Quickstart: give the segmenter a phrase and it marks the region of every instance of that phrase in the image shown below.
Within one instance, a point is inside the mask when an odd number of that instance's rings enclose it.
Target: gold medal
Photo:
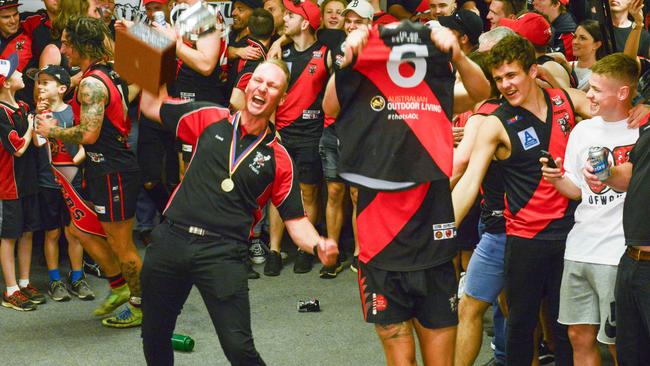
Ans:
[[[234,181],[228,177],[221,182],[221,189],[226,192],[229,192],[233,190],[234,188]]]

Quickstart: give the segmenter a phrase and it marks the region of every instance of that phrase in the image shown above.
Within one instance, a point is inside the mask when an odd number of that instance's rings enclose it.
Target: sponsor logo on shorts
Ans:
[[[449,298],[450,308],[451,312],[453,313],[457,313],[458,309],[458,305],[459,299],[457,294],[454,294],[453,296]]]
[[[86,153],[88,157],[92,163],[100,163],[105,161],[104,155],[101,153],[89,152],[87,151]]]
[[[455,225],[452,221],[451,223],[435,224],[433,226],[433,236],[434,240],[442,240],[451,239],[456,236],[456,229]]]
[[[303,110],[302,115],[302,119],[307,120],[313,120],[320,119],[322,111],[320,110]]]
[[[224,140],[224,138],[218,134],[215,135],[216,140],[217,138],[218,140],[223,142]]]
[[[95,212],[99,214],[105,214],[106,212],[105,206],[99,206],[95,205],[94,208]]]
[[[372,303],[371,307],[373,315],[377,315],[378,312],[386,310],[388,304],[386,299],[383,295],[375,293],[372,293]]]
[[[114,197],[113,195],[112,201],[114,202],[118,202],[120,201],[120,197],[119,195],[115,195]]]
[[[536,146],[540,145],[540,141],[533,127],[529,127],[517,133],[523,146],[524,150],[528,150]]]
[[[382,111],[385,107],[386,106],[386,102],[382,95],[376,95],[371,99],[370,104],[371,109],[377,112],[378,112]]]
[[[119,190],[119,186],[112,186],[111,189],[113,191],[117,191]]]
[[[185,152],[192,152],[193,150],[193,146],[188,144],[182,144],[182,151]]]

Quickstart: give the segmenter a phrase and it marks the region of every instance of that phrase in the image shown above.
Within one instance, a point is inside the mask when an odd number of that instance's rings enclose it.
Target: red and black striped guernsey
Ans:
[[[341,177],[352,184],[384,191],[405,189],[421,183],[447,179],[451,175],[453,147],[450,117],[452,112],[454,75],[450,62],[450,55],[442,52],[432,44],[429,28],[408,21],[385,26],[376,26],[371,30],[367,45],[352,65],[336,73],[336,90],[341,109],[335,125],[340,139],[341,159],[339,168]]]
[[[566,147],[570,133],[575,124],[573,106],[567,94],[562,89],[545,89],[544,94],[548,108],[546,120],[541,121],[526,109],[514,107],[505,101],[493,114],[499,118],[508,134],[511,145],[511,153],[509,158],[499,161],[503,171],[504,186],[506,195],[506,208],[504,215],[506,222],[506,234],[529,239],[556,240],[564,240],[573,225],[573,215],[577,202],[571,201],[559,193],[550,183],[543,179],[539,160],[542,150],[548,150],[553,157],[564,157]]]

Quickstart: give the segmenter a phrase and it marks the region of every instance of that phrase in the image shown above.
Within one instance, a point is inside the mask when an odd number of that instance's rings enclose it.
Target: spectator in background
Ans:
[[[632,0],[609,0],[613,25],[616,48],[616,52],[623,52],[624,50],[626,41],[633,29],[641,28],[640,42],[637,55],[647,57],[649,56],[650,40],[650,34],[643,28],[643,24],[635,21],[634,22],[630,20],[630,7]]]
[[[478,48],[478,40],[483,31],[483,23],[480,17],[475,13],[470,10],[464,9],[460,9],[455,14],[448,16],[442,16],[438,18],[438,20],[442,26],[449,28],[454,33],[462,50],[465,54],[469,54]]]
[[[550,22],[553,34],[551,42],[549,46],[551,52],[560,52],[565,55],[567,60],[572,61],[574,58],[572,47],[573,33],[576,29],[576,24],[572,15],[566,10],[570,0],[534,0],[534,9],[547,17]]]
[[[492,0],[490,4],[489,9],[487,16],[487,19],[490,23],[490,29],[493,29],[499,25],[499,20],[503,18],[515,19],[517,14],[521,11],[520,2],[516,0]]]
[[[257,48],[249,46],[244,39],[249,33],[248,25],[249,19],[254,9],[262,8],[263,4],[262,0],[237,0],[233,2],[232,18],[233,22],[228,37],[228,60],[232,62],[239,58],[250,60],[257,59],[263,56]]]
[[[321,27],[328,29],[343,29],[343,17],[342,13],[345,9],[347,5],[346,0],[326,0],[320,5],[321,13]],[[364,0],[358,0],[361,1],[366,1]]]
[[[266,0],[264,3],[264,9],[268,11],[272,14],[274,22],[274,35],[272,39],[273,43],[278,38],[284,33],[284,20],[283,20],[285,9],[281,0]]]
[[[153,21],[153,14],[158,11],[163,11],[167,18],[169,11],[168,4],[168,0],[143,0],[143,5],[146,12],[147,18]]]
[[[589,78],[591,74],[591,68],[605,53],[603,45],[603,36],[600,30],[600,26],[598,22],[594,20],[585,20],[578,25],[573,41],[573,52],[576,60],[569,62],[570,70],[576,74],[578,81],[577,88],[586,92],[589,88]]]
[[[430,15],[429,15],[431,20],[438,20],[439,17],[444,16],[448,16],[452,14],[456,11],[457,7],[456,0],[428,0],[429,5]]]

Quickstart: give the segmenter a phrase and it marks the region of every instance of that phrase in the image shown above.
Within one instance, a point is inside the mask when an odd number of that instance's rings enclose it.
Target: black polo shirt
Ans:
[[[635,246],[646,246],[650,245],[650,225],[647,224],[647,219],[650,213],[650,123],[647,123],[639,128],[639,138],[634,148],[631,150],[629,160],[633,165],[632,176],[628,188],[624,204],[623,219],[623,225],[626,242],[626,245]]]
[[[208,102],[186,102],[171,100],[161,106],[160,114],[164,125],[177,133],[176,137],[186,143],[194,145],[194,153],[183,180],[172,196],[164,215],[174,222],[182,225],[199,227],[236,241],[247,242],[254,226],[261,216],[261,210],[269,199],[278,209],[282,218],[288,220],[305,216],[300,190],[293,163],[284,147],[280,145],[270,124],[266,135],[257,146],[249,151],[233,174],[234,188],[227,193],[222,187],[222,182],[228,177],[230,153],[235,117],[230,115],[229,110]],[[242,128],[238,128],[236,150],[239,156],[259,137],[247,134]]]

